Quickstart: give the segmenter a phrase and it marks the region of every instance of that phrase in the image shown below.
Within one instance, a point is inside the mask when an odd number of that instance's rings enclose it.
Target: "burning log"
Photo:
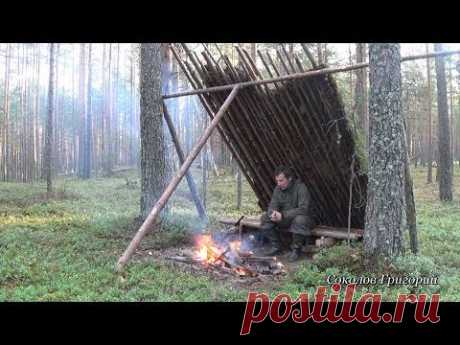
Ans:
[[[239,275],[239,276],[258,277],[259,273],[264,274],[277,274],[282,273],[284,267],[282,263],[278,261],[276,257],[270,256],[265,257],[261,256],[254,256],[254,252],[242,250],[241,241],[230,241],[225,247],[214,242],[210,235],[202,235],[197,239],[196,261],[209,268],[221,268],[230,269],[230,271]]]
[[[214,254],[212,255],[216,255],[216,260],[215,258],[214,262],[221,261],[227,265],[231,268],[236,269],[234,270],[238,273],[242,272],[244,273],[243,275],[247,274],[250,276],[256,276],[257,274],[250,269],[242,265],[234,264],[230,262],[230,261],[226,259],[224,253],[228,251],[227,250],[222,253],[222,254],[218,255],[212,247],[207,248]],[[231,245],[229,245],[229,248],[231,248]]]

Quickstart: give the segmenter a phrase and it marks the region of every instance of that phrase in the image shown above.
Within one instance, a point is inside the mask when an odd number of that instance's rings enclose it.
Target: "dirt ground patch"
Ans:
[[[292,275],[296,272],[300,265],[308,261],[312,260],[312,256],[304,253],[297,261],[292,263],[287,260],[288,251],[277,257],[279,261],[281,261],[284,266],[285,273],[281,274],[259,274],[255,277],[234,275],[228,274],[223,274],[214,268],[195,262],[180,262],[169,259],[175,257],[192,257],[196,247],[190,246],[182,246],[180,247],[172,247],[164,249],[145,249],[136,251],[136,259],[149,262],[162,264],[175,269],[201,276],[205,276],[213,280],[238,289],[255,289],[259,291],[268,290],[281,286],[284,282],[288,281]]]

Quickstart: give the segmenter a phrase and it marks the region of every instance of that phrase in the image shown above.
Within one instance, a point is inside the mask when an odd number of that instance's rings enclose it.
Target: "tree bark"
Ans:
[[[438,171],[439,179],[439,195],[441,201],[452,201],[452,171],[451,167],[452,161],[452,156],[450,146],[450,132],[448,112],[447,91],[445,71],[444,57],[436,57],[435,61],[437,85],[438,105],[438,139],[439,161]],[[435,51],[442,51],[442,44],[437,43],[434,45]]]
[[[405,152],[404,124],[401,106],[401,89],[400,48],[399,44],[376,44],[369,44],[370,88],[369,111],[369,165],[367,199],[364,240],[364,251],[367,265],[373,266],[381,256],[388,261],[403,253],[403,239],[402,232],[406,225],[405,166]]]
[[[161,44],[141,44],[141,69],[140,73],[141,109],[140,121],[141,125],[141,206],[140,211],[142,219],[145,219],[166,186],[165,176],[166,176],[164,131],[163,130],[163,114],[161,92],[162,88],[161,63]]]

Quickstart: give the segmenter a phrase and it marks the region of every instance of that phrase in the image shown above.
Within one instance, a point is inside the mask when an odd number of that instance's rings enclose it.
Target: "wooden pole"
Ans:
[[[198,193],[197,188],[190,171],[187,171],[185,176],[195,205],[200,218],[205,222],[208,223],[208,217],[206,211],[200,198]],[[170,115],[167,109],[165,102],[163,100],[163,105],[164,115],[168,128],[170,132],[173,143],[174,143],[179,160],[180,164],[184,164],[185,158],[184,153],[182,149]]]
[[[205,145],[208,139],[217,125],[236,96],[240,88],[239,86],[235,86],[213,119],[187,157],[178,172],[174,177],[153,207],[151,211],[123,254],[119,259],[117,263],[117,271],[121,271],[139,245],[144,236],[149,232],[153,225],[155,220],[177,187],[204,145]]]
[[[167,95],[163,95],[163,99],[166,99],[198,94],[209,93],[233,89],[236,85],[242,88],[255,85],[260,85],[279,82],[316,76],[320,75],[329,74],[354,70],[368,67],[369,63],[360,63],[358,64],[333,68],[327,68],[304,72],[291,74],[276,78],[261,80],[250,81],[207,88],[193,90],[177,93]],[[401,58],[401,62],[416,60],[417,59],[430,58],[438,56],[444,56],[456,54],[460,54],[460,49],[455,51],[450,51],[436,52],[428,54],[409,56]]]

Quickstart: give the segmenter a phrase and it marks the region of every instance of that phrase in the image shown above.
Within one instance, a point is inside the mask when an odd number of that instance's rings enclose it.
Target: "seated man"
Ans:
[[[262,215],[262,233],[269,239],[272,247],[264,255],[276,255],[281,253],[280,231],[286,231],[292,233],[291,253],[289,255],[288,260],[292,262],[299,258],[301,250],[306,238],[310,233],[312,225],[312,218],[310,214],[310,195],[307,188],[304,183],[294,177],[291,169],[284,166],[279,166],[274,173],[277,185],[274,190],[267,212]]]

